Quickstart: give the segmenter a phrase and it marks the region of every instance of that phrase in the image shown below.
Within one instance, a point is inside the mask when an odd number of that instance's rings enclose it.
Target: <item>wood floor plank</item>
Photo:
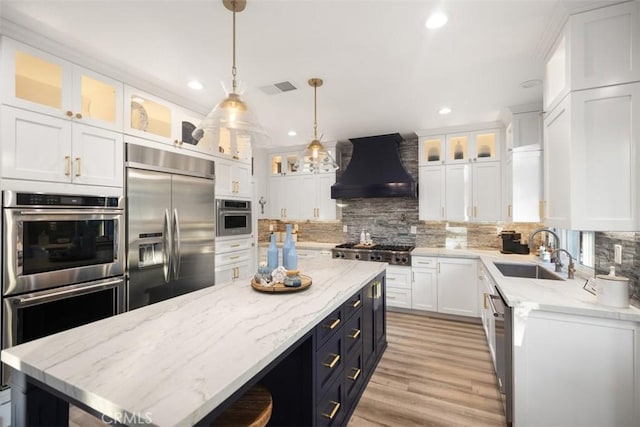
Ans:
[[[370,381],[349,423],[349,427],[398,426],[463,426],[505,426],[504,408],[482,325],[403,313],[387,312],[387,333],[388,347]]]

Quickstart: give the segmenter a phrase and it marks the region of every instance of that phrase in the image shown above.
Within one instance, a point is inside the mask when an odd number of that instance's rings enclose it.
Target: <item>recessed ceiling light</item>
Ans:
[[[296,136],[297,134],[297,132],[293,130],[290,130],[288,133],[289,136]]]
[[[532,79],[530,80],[524,81],[519,84],[519,87],[522,88],[531,88],[542,84],[542,80],[538,79]]]
[[[195,90],[200,90],[204,87],[202,83],[196,80],[193,80],[188,82],[188,87]]]
[[[430,15],[425,24],[426,28],[431,29],[435,29],[443,27],[448,21],[448,17],[444,13],[438,12],[431,15]]]
[[[452,112],[451,108],[447,107],[443,107],[439,109],[438,113],[442,115],[448,114]]]

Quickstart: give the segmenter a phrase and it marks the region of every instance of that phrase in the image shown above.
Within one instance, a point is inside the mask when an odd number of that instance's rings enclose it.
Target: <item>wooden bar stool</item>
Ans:
[[[268,389],[261,385],[256,384],[220,415],[211,425],[211,427],[265,427],[269,420],[272,412],[272,396]]]

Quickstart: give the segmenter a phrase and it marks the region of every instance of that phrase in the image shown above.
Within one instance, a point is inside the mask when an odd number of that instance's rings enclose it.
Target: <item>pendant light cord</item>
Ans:
[[[233,26],[232,49],[232,93],[236,94],[236,76],[237,72],[236,65],[236,4],[234,0],[233,5],[233,23],[232,28]]]
[[[314,140],[317,140],[317,84],[315,84],[314,87]]]

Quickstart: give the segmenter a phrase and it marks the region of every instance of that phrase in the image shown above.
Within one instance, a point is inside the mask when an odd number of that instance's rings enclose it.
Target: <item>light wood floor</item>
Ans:
[[[481,325],[453,321],[408,314],[387,312],[387,333],[388,347],[370,381],[349,423],[348,427],[383,426],[506,426],[501,397],[483,330]]]
[[[370,381],[348,425],[352,427],[387,426],[395,427],[422,426],[505,426],[503,406],[485,337],[481,325],[458,322],[415,315],[387,312],[387,333],[388,347]],[[102,422],[76,409],[70,413],[70,427],[106,426]]]

